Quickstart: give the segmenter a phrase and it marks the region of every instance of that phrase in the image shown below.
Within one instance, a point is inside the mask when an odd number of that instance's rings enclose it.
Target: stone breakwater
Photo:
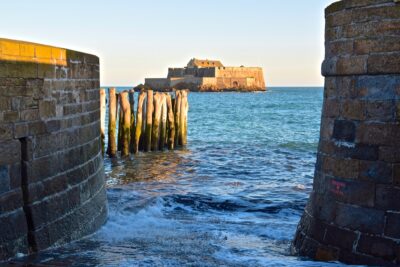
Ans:
[[[100,141],[99,69],[99,59],[95,56],[55,47],[5,39],[0,39],[0,226],[0,260],[4,260],[19,253],[27,254],[76,239],[93,232],[105,222],[107,215],[104,175]]]
[[[326,56],[321,70],[325,78],[324,102],[321,123],[320,139],[313,188],[309,201],[298,227],[297,233],[292,247],[295,253],[319,260],[337,260],[352,264],[393,265],[400,265],[400,96],[400,3],[392,0],[345,0],[333,4],[326,9]]]

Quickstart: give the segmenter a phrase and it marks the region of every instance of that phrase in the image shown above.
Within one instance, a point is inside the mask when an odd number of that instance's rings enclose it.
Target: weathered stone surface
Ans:
[[[343,0],[333,4],[326,9],[326,53],[321,72],[325,77],[325,86],[319,145],[315,170],[313,190],[301,220],[291,249],[298,254],[320,260],[337,260],[352,264],[383,266],[398,266],[400,261],[400,103],[400,2],[391,0]]]
[[[361,235],[359,242],[358,240],[357,251],[358,251],[365,254],[370,255],[384,259],[390,261],[394,260],[396,256],[395,251],[396,244],[392,240],[375,236],[367,235]]]
[[[384,218],[385,212],[381,211],[375,209],[358,207],[353,205],[341,204],[338,208],[335,220],[335,223],[337,226],[353,230],[357,230],[363,232],[375,234],[379,234],[383,233],[384,222]]]
[[[14,256],[18,253],[27,253],[74,240],[93,232],[103,224],[107,215],[103,163],[100,146],[100,134],[98,97],[99,81],[99,61],[97,57],[53,47],[4,39],[0,39],[0,219],[0,261]],[[9,62],[4,54],[4,46],[9,53],[13,53],[13,61]],[[79,61],[79,66],[71,66]]]
[[[333,134],[333,138],[339,141],[352,142],[354,142],[356,134],[356,126],[354,122],[353,121],[339,120],[335,120],[334,125]]]
[[[387,221],[386,219],[385,236],[386,236],[397,239],[400,239],[400,226],[399,228],[400,222],[400,213],[388,212],[386,215]]]

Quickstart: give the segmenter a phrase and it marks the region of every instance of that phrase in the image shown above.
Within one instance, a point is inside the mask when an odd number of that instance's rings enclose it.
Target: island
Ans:
[[[226,67],[218,60],[205,60],[193,58],[189,62],[185,68],[169,68],[167,78],[146,78],[144,86],[157,91],[168,91],[174,89],[188,89],[195,92],[210,92],[233,91],[245,92],[260,91],[266,91],[263,70],[261,67],[246,67],[242,66],[238,67]]]

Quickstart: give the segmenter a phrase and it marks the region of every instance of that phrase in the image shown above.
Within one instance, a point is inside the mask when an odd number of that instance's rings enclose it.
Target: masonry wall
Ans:
[[[219,78],[218,84],[219,87],[232,88],[234,84],[232,83],[236,82],[240,85],[247,86],[251,86],[248,84],[247,78],[254,78],[254,81],[252,81],[252,86],[259,88],[265,89],[265,84],[263,72],[262,68],[256,67],[219,67],[216,69],[216,73],[215,77]]]
[[[400,2],[391,0],[345,0],[333,4],[326,9],[326,54],[322,69],[325,80],[324,100],[319,144],[313,190],[303,216],[299,224],[293,246],[294,253],[320,260],[337,260],[354,264],[383,265],[394,266],[400,264]]]
[[[44,249],[50,246],[71,241],[93,232],[105,222],[107,214],[104,175],[100,143],[99,104],[99,59],[95,56],[55,47],[4,39],[0,39],[0,260],[4,260],[19,253],[26,253]]]

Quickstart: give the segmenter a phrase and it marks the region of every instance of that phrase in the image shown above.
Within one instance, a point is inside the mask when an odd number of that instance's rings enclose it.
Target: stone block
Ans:
[[[8,165],[0,165],[0,194],[4,193],[10,190],[10,180],[9,169]],[[0,202],[1,204],[1,200]]]
[[[340,113],[341,117],[345,120],[364,120],[366,117],[365,107],[365,103],[364,101],[354,100],[346,100],[341,103]]]
[[[341,26],[346,24],[350,24],[352,17],[352,10],[341,10],[334,15],[330,15],[326,16],[326,28]]]
[[[29,124],[25,122],[20,122],[22,123],[15,123],[14,126],[14,138],[20,138],[25,137],[29,135]]]
[[[333,133],[333,138],[339,141],[350,142],[354,142],[356,134],[356,126],[354,122],[353,121],[345,120],[335,120],[334,124]]]
[[[12,139],[13,137],[13,128],[12,124],[8,123],[0,123],[0,140],[5,140]]]
[[[20,161],[21,159],[21,145],[19,141],[17,140],[10,140],[6,141],[0,141],[0,152],[1,150],[0,157],[0,165],[12,164]]]
[[[379,159],[386,162],[393,163],[400,163],[400,146],[380,146],[379,149]]]
[[[326,50],[326,57],[337,56],[344,56],[353,54],[353,40],[340,40],[336,41],[326,42],[326,46],[325,44]]]
[[[27,227],[25,215],[22,209],[23,208],[20,208],[8,214],[5,216],[1,216],[0,219],[0,225],[3,227],[0,227],[0,235],[2,238],[2,243],[5,242],[17,239],[20,237],[26,236],[27,231]]]
[[[28,188],[29,192],[29,195],[27,201],[29,203],[33,203],[40,200],[45,198],[59,193],[67,189],[68,187],[67,176],[64,174],[62,174],[57,176],[34,183],[29,184]]]
[[[319,151],[323,152],[323,153],[341,158],[364,160],[374,161],[379,159],[379,146],[361,144],[357,144],[350,146],[346,144],[342,144],[341,142],[330,141],[326,141],[322,140],[320,143]]]
[[[325,158],[324,156],[323,167],[323,171],[327,174],[329,174],[335,177],[346,178],[351,179],[355,179],[358,177],[359,169],[359,162],[358,160],[337,158],[326,156]]]
[[[44,121],[35,121],[33,122],[29,122],[28,125],[28,129],[29,135],[33,136],[34,135],[38,135],[42,134],[47,133],[47,129],[46,125]]]
[[[344,249],[351,251],[355,242],[357,238],[357,234],[353,231],[345,230],[346,229],[341,229],[335,226],[329,225],[328,225],[325,233],[323,242],[332,246]]]
[[[390,145],[395,144],[400,137],[400,125],[395,123],[361,123],[358,127],[356,135],[356,140],[361,143],[366,143],[374,145],[382,145],[386,146]]]
[[[51,118],[56,116],[56,102],[53,100],[41,100],[43,101],[39,101],[39,114],[41,119],[46,119]]]
[[[338,75],[359,75],[367,73],[367,64],[368,56],[352,56],[348,57],[342,57],[338,58],[336,68],[335,74]]]
[[[329,99],[325,99],[323,105],[322,117],[334,118],[338,116],[339,116],[340,112],[339,107],[340,109],[340,103],[338,100],[334,99],[333,100]]]
[[[389,53],[391,54],[380,55],[382,54],[376,55],[370,55],[368,59],[368,74],[373,74],[371,75],[380,74],[399,74],[400,72],[400,53],[395,53],[397,54]]]
[[[18,111],[6,111],[4,112],[3,113],[3,120],[6,122],[15,122],[19,120],[20,119],[20,115]]]
[[[392,183],[393,168],[391,164],[385,162],[377,161],[360,161],[359,169],[360,167],[359,178],[361,180],[365,180],[370,181],[375,183],[390,184]]]
[[[35,121],[39,119],[39,110],[37,109],[29,109],[27,110],[22,110],[20,113],[20,120],[23,121]]]
[[[44,179],[55,176],[60,172],[60,166],[61,162],[59,161],[59,157],[56,153],[55,155],[52,155],[40,158],[34,160],[29,162],[25,161],[23,162],[24,166],[24,167],[27,171],[27,179],[28,183],[32,183],[44,180]]]
[[[364,55],[374,53],[383,53],[396,52],[400,52],[400,37],[391,36],[387,37],[359,39],[354,41],[354,52],[359,55]]]
[[[383,234],[384,225],[385,219],[385,212],[370,208],[365,208],[353,205],[345,204],[339,204],[338,207],[335,220],[335,225],[341,227],[358,231],[365,233],[374,234]]]
[[[331,178],[327,178],[326,191],[329,197],[336,201],[357,205],[365,207],[373,207],[376,201],[375,198],[375,184],[370,182],[345,179],[334,178],[330,177]]]
[[[383,210],[400,211],[400,201],[398,200],[400,195],[400,189],[399,187],[395,187],[392,185],[376,185],[376,191],[375,204],[376,208]]]
[[[1,203],[0,207],[0,211],[2,214],[20,209],[24,205],[23,200],[22,192],[20,188],[17,188],[17,189],[0,194],[0,203]]]
[[[391,238],[400,239],[400,226],[399,228],[400,222],[400,213],[388,212],[386,215],[386,221],[385,232],[385,236],[387,236]]]
[[[16,189],[21,187],[21,163],[19,162],[17,163],[16,163],[9,165],[10,184],[10,188],[12,189]]]
[[[367,102],[365,106],[366,108],[366,116],[367,120],[386,122],[395,122],[396,120],[396,113],[397,109],[396,102],[392,100],[389,100],[385,101],[371,101]]]
[[[0,109],[1,111],[5,111],[11,109],[12,107],[11,103],[10,103],[12,99],[8,97],[0,97]]]
[[[394,164],[393,167],[393,184],[396,186],[400,186],[400,164]]]
[[[356,249],[357,251],[368,255],[372,255],[381,258],[391,261],[394,260],[396,256],[395,251],[395,244],[392,240],[376,236],[364,235],[365,234],[361,235],[361,236]]]

